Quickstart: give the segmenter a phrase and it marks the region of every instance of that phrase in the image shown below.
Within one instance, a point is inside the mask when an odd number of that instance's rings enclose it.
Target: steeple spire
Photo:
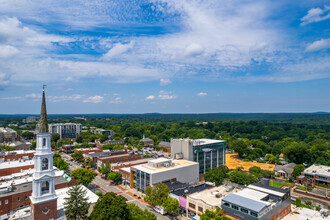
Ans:
[[[47,114],[46,109],[45,92],[45,86],[47,85],[43,85],[43,95],[42,100],[41,113],[40,118],[39,125],[38,129],[39,133],[48,133],[48,129]]]

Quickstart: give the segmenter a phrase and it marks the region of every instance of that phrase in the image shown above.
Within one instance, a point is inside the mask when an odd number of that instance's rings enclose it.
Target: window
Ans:
[[[1,202],[0,200],[0,204],[1,206]]]
[[[193,209],[197,208],[196,207],[195,204],[189,203],[189,207]]]
[[[50,210],[46,207],[43,211],[44,214],[47,214],[49,211]]]
[[[20,201],[20,197],[18,197],[17,200]]]
[[[200,207],[199,205],[198,210],[198,211],[203,213],[203,207]]]
[[[26,196],[25,195],[24,200],[27,200],[28,198],[28,196]]]
[[[248,213],[248,210],[243,208],[241,208],[241,212],[246,213]]]
[[[232,208],[236,210],[239,210],[239,207],[235,205],[232,205]]]
[[[46,138],[43,138],[43,143],[42,141],[43,145],[41,146],[46,146]]]
[[[6,198],[5,203],[6,204],[8,204],[8,200]]]
[[[42,195],[49,193],[49,182],[48,181],[44,181],[43,183],[42,181],[42,187],[41,185],[42,189],[41,192],[42,190]]]
[[[226,202],[224,202],[223,205],[229,207],[230,207],[230,204]]]
[[[42,170],[48,170],[48,160],[49,159],[46,158],[42,159]]]
[[[258,214],[254,212],[250,212],[250,216],[251,215],[255,217],[258,217]]]

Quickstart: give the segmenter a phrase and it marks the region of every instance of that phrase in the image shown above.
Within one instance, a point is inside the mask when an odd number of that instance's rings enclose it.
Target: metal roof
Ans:
[[[263,209],[269,205],[270,205],[270,203],[257,201],[232,193],[222,199],[223,202],[226,202],[237,205],[238,206],[246,208],[252,211],[254,211],[258,213]]]

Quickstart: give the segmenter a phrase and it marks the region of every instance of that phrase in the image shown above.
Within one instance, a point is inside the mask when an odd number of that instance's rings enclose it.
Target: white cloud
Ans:
[[[82,101],[85,103],[100,103],[104,101],[104,97],[100,96],[93,96],[89,97]]]
[[[204,50],[202,46],[198,44],[194,43],[193,43],[189,45],[185,48],[184,55],[186,57],[194,57],[202,54]]]
[[[196,95],[198,96],[206,96],[208,94],[204,92],[201,92]]]
[[[174,99],[177,97],[171,93],[173,92],[170,92],[160,91],[158,97],[159,99],[168,100]]]
[[[306,51],[308,52],[312,52],[316,51],[330,48],[330,38],[326,39],[322,39],[317,41],[315,41],[311,44],[307,46]]]
[[[22,100],[22,97],[18,96],[14,96],[16,97],[4,97],[0,98],[0,100]]]
[[[308,11],[307,15],[306,15],[300,20],[302,21],[301,25],[305,25],[311,23],[313,23],[325,20],[330,18],[330,7],[326,6],[325,5],[323,9],[319,8],[313,8]]]
[[[145,100],[151,100],[155,99],[155,96],[154,95],[150,95],[146,97]]]
[[[18,53],[18,49],[9,45],[1,45],[0,43],[0,57],[5,58],[10,57]]]
[[[115,96],[110,99],[110,103],[114,104],[118,104],[122,103],[122,101],[121,97]]]
[[[113,59],[111,58],[115,58],[120,55],[124,53],[130,49],[133,48],[134,44],[134,42],[132,41],[128,44],[124,44],[118,43],[113,46],[107,53],[102,56],[102,60],[103,60],[107,61]]]
[[[25,95],[25,97],[35,99],[40,99],[41,98],[41,94],[32,93],[30,94]]]
[[[65,90],[69,92],[72,91],[74,90],[71,88],[68,88]]]
[[[168,85],[172,83],[169,79],[160,79],[160,86],[164,86]]]
[[[81,100],[84,96],[85,95],[75,94],[73,95],[67,96],[63,95],[65,96],[49,96],[48,99],[50,102],[56,102],[73,101],[77,101]],[[87,98],[91,100],[88,101],[84,100],[84,102],[88,102],[99,103],[94,101],[98,99],[97,98],[95,99],[96,95],[95,97],[91,97]]]

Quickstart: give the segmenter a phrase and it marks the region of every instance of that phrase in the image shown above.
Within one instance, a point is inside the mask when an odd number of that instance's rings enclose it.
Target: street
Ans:
[[[142,209],[146,209],[151,212],[157,216],[157,219],[168,220],[169,218],[160,214],[156,212],[150,207],[149,207],[145,204],[134,197],[131,196],[127,194],[127,190],[123,191],[118,188],[118,187],[110,185],[108,181],[104,179],[97,175],[93,180],[92,183],[87,186],[88,188],[94,192],[97,191],[101,191],[104,193],[109,192],[113,192],[126,198],[127,199],[127,203],[133,203],[137,205]],[[69,170],[71,171],[81,167],[79,165],[72,161],[70,161],[70,156],[66,154],[63,153],[61,157],[70,163]]]

